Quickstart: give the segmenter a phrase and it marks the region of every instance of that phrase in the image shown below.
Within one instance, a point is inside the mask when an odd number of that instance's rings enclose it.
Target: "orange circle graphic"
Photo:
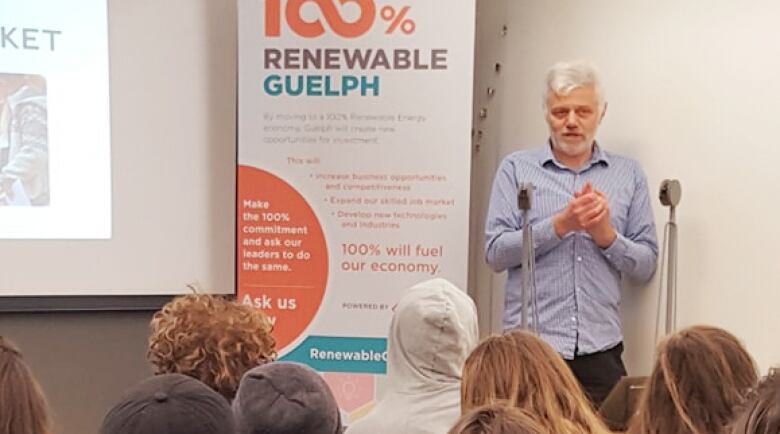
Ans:
[[[240,165],[238,169],[237,228],[236,262],[237,270],[238,300],[262,310],[269,315],[274,323],[274,334],[279,352],[301,335],[317,313],[324,295],[328,273],[328,259],[327,248],[322,228],[313,210],[299,192],[282,179],[268,172],[253,167]]]

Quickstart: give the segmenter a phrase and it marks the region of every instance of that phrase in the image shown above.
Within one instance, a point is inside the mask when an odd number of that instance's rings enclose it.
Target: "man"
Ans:
[[[44,87],[41,77],[33,76],[23,76],[21,85],[12,79],[20,76],[0,76],[0,154],[3,158],[0,163],[0,202],[7,204],[23,204],[37,206],[49,205],[47,108]]]
[[[513,329],[521,324],[520,284],[521,276],[522,214],[517,208],[517,195],[519,183],[532,183],[534,188],[529,220],[533,230],[535,253],[535,277],[540,335],[563,356],[594,403],[599,405],[619,379],[626,373],[621,357],[623,349],[619,310],[621,278],[625,276],[639,282],[647,282],[656,270],[657,242],[645,175],[636,161],[602,150],[595,140],[596,131],[607,109],[595,69],[585,62],[566,62],[554,65],[548,73],[545,107],[550,133],[549,142],[540,148],[515,152],[507,156],[500,165],[494,181],[486,223],[486,261],[496,272],[508,270],[505,300],[504,329]]]

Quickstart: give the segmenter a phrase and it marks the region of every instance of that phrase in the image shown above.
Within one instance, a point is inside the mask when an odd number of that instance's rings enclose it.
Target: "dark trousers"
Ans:
[[[575,356],[574,360],[565,360],[587,394],[589,398],[596,408],[598,408],[621,377],[626,375],[626,370],[622,360],[623,346],[622,342],[613,348],[601,352],[585,355]]]

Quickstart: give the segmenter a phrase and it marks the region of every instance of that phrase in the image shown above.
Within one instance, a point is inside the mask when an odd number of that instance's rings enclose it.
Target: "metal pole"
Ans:
[[[529,305],[531,305],[531,313],[533,316],[533,330],[538,333],[538,308],[536,303],[535,270],[535,252],[532,227],[529,220],[529,216],[532,202],[531,198],[533,190],[533,185],[524,183],[519,186],[518,193],[518,207],[522,212],[522,227],[523,237],[521,251],[521,320],[520,327],[525,330],[529,330]]]
[[[665,275],[666,291],[666,301],[665,335],[672,333],[677,329],[677,275],[678,251],[676,213],[676,207],[679,203],[681,198],[681,186],[679,181],[666,179],[662,181],[659,193],[661,204],[670,208],[669,219],[664,228],[664,235],[660,253],[660,267],[658,299],[655,330],[656,336],[656,344],[659,340],[659,331],[662,299],[664,295],[664,271]]]
[[[528,329],[528,312],[529,272],[528,266],[530,253],[528,248],[530,233],[530,225],[528,221],[528,216],[529,212],[527,208],[523,212],[523,243],[521,253],[521,327],[524,331]]]
[[[666,323],[666,333],[667,335],[675,331],[677,327],[677,290],[676,286],[677,280],[677,227],[675,219],[675,206],[670,207],[670,218],[668,224],[668,249],[667,257],[668,261],[667,268],[667,300]]]

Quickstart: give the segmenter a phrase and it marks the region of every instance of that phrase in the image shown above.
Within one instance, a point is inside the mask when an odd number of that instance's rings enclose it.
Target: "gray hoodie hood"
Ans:
[[[347,434],[445,434],[460,416],[460,383],[462,368],[466,358],[479,341],[476,307],[468,295],[444,279],[433,279],[416,285],[406,290],[397,304],[390,328],[388,344],[387,388],[384,396],[380,397],[374,409],[365,417],[349,427]]]

